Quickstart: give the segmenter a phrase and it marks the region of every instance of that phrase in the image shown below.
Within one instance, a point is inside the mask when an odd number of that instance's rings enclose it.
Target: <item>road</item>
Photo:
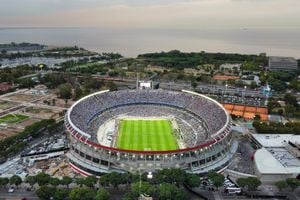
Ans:
[[[39,199],[35,194],[34,192],[27,191],[24,189],[20,189],[22,188],[16,189],[13,193],[9,193],[8,194],[7,189],[0,188],[0,200],[13,200],[17,199],[26,198],[28,200],[37,200]]]

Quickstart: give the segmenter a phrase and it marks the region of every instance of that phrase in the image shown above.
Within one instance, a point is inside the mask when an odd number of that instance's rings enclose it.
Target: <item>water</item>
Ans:
[[[132,57],[142,53],[153,52],[167,51],[175,49],[188,52],[194,51],[195,52],[203,51],[212,52],[217,52],[258,54],[264,52],[268,55],[279,56],[292,56],[300,59],[300,28],[277,28],[221,29],[172,29],[112,29],[90,28],[0,28],[0,43],[17,42],[31,42],[49,45],[61,46],[66,45],[76,45],[93,51],[102,52],[118,52],[125,56]]]

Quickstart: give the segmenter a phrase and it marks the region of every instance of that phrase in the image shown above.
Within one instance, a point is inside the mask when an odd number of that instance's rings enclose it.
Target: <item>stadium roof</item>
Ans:
[[[285,147],[289,140],[290,141],[293,143],[295,143],[300,144],[300,135],[286,134],[252,134],[253,138],[254,138],[264,147]]]
[[[272,153],[265,148],[260,148],[262,149],[257,150],[254,157],[255,163],[258,170],[261,174],[299,174],[300,172],[300,164],[299,166],[289,167],[282,165],[280,161],[276,159]]]

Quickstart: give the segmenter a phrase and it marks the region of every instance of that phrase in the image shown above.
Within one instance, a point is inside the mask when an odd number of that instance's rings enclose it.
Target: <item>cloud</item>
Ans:
[[[139,28],[192,28],[215,27],[247,27],[300,26],[300,14],[299,10],[300,4],[300,0],[0,0],[1,4],[0,11],[0,25],[5,26],[83,26]]]

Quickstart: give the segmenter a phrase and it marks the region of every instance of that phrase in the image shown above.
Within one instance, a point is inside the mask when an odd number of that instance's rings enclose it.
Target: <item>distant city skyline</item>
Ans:
[[[300,0],[20,0],[0,0],[0,27],[98,27],[151,28],[178,28],[187,29],[191,28],[220,27],[242,28],[261,27],[280,27],[284,28],[293,27],[300,27],[300,14],[299,10],[300,4]]]

